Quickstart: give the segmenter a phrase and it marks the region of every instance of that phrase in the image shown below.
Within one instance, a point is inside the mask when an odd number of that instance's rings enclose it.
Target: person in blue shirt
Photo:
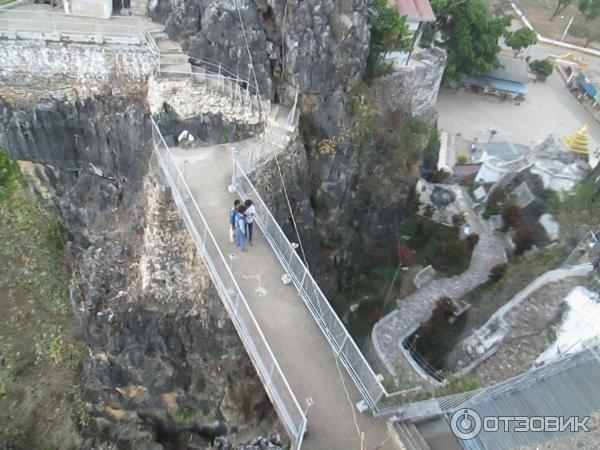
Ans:
[[[236,245],[240,248],[242,252],[246,252],[245,246],[246,244],[246,219],[245,214],[246,208],[243,204],[238,207],[238,209],[235,215],[235,227]]]

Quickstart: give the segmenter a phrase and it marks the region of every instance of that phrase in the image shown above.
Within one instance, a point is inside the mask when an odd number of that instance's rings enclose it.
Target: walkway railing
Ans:
[[[361,393],[369,408],[376,410],[378,402],[387,393],[380,379],[375,373],[352,338],[307,268],[284,233],[257,191],[237,162],[235,160],[233,182],[237,192],[241,198],[252,198],[256,211],[256,221],[280,262],[290,276],[295,287],[328,341],[336,357],[342,362],[348,373]]]
[[[159,163],[172,190],[172,195],[184,218],[189,231],[194,239],[195,243],[207,266],[214,284],[237,331],[275,409],[291,440],[294,450],[300,449],[306,427],[306,417],[289,385],[262,332],[238,284],[205,219],[169,149],[155,121],[151,118],[153,147]]]
[[[2,10],[0,14],[0,36],[5,36],[11,38],[21,38],[49,40],[53,39],[79,42],[80,41],[87,42],[94,41],[99,38],[103,41],[128,44],[141,44],[146,46],[150,52],[156,67],[159,68],[160,49],[142,20],[138,17],[121,17],[105,19],[68,16],[61,12],[39,11]]]
[[[361,394],[366,405],[375,417],[397,415],[405,419],[412,419],[437,415],[447,411],[456,409],[486,389],[482,389],[418,401],[418,397],[432,395],[419,386],[390,393],[383,385],[381,376],[376,375],[314,279],[307,267],[295,250],[243,169],[235,158],[232,182],[240,198],[252,198],[256,211],[255,220],[281,264],[290,277],[293,284],[329,343],[336,358],[340,360]]]

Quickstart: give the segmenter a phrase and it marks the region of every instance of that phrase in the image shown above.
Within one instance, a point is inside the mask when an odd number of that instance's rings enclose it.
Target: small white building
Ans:
[[[112,0],[63,0],[64,10],[65,8],[65,14],[76,16],[102,18],[107,19],[111,17],[113,12],[113,5]]]

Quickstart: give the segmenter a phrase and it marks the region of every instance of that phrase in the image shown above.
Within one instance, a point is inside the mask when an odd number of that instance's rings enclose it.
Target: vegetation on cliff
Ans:
[[[57,218],[44,209],[41,201],[30,192],[16,164],[4,151],[0,150],[0,307],[2,311],[0,318],[0,447],[59,449],[77,448],[79,444],[78,427],[87,425],[88,417],[82,408],[76,381],[82,349],[81,345],[73,338],[67,286],[69,275],[65,249],[63,228]]]
[[[391,72],[391,65],[384,63],[385,53],[396,50],[409,50],[411,43],[409,33],[405,21],[405,17],[400,16],[399,12],[396,8],[391,6],[387,0],[373,0],[369,13],[369,23],[371,27],[371,36],[369,53],[365,75],[366,79],[370,79],[387,74]]]

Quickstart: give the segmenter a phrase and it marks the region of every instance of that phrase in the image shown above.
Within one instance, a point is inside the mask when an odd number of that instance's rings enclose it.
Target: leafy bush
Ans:
[[[474,249],[475,245],[476,246],[480,239],[480,236],[477,234],[471,234],[467,236],[466,241],[470,249]]]
[[[367,66],[365,75],[368,80],[391,73],[392,66],[383,61],[385,53],[394,50],[407,50],[410,46],[409,34],[405,19],[395,7],[390,6],[387,0],[373,0],[369,13],[369,23],[371,26],[371,33],[370,50],[367,62]]]
[[[537,42],[537,36],[535,32],[527,27],[524,27],[514,32],[507,32],[505,35],[505,44],[515,51],[515,58],[521,50],[530,46]]]
[[[512,229],[516,228],[520,226],[522,222],[522,216],[521,209],[518,205],[511,203],[504,205],[502,209],[501,215],[504,222],[504,226],[505,230]]]
[[[494,282],[498,281],[503,277],[505,273],[507,268],[507,264],[503,263],[502,264],[498,264],[492,267],[489,274],[489,279]]]
[[[468,156],[461,154],[462,155],[458,155],[457,159],[457,163],[460,164],[465,164],[469,161]]]
[[[535,60],[530,63],[530,67],[532,71],[541,77],[546,78],[552,74],[554,66],[552,62],[548,60]]]
[[[529,228],[525,227],[520,227],[515,233],[513,237],[513,242],[515,245],[515,255],[522,255],[525,251],[530,249],[533,245],[534,241],[534,237],[533,233]]]
[[[454,226],[461,226],[466,223],[466,221],[465,214],[461,212],[462,213],[459,213],[452,215],[452,222]]]

